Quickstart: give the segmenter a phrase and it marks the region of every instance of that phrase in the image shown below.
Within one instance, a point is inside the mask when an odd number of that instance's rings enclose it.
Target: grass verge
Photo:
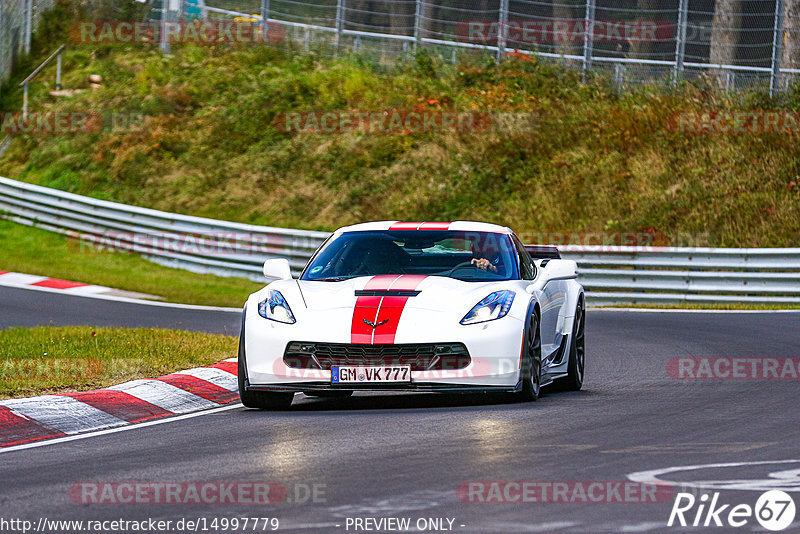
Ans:
[[[663,304],[624,304],[598,307],[594,309],[622,308],[625,309],[652,309],[675,310],[716,310],[723,311],[727,310],[742,311],[769,311],[792,310],[800,310],[800,304],[761,304],[739,303],[730,303],[705,304],[697,303]]]
[[[12,222],[0,220],[0,270],[47,276],[159,296],[168,302],[233,307],[241,307],[249,294],[264,286],[249,280],[198,274],[183,270],[165,267],[148,261],[134,254],[119,252],[93,252],[88,249],[81,250],[80,244],[58,234],[17,224]]]
[[[57,327],[14,328],[0,331],[0,398],[21,397],[45,394],[88,390],[105,387],[137,378],[158,376],[188,368],[207,365],[236,355],[237,339],[231,336],[160,329],[96,328],[88,326]]]

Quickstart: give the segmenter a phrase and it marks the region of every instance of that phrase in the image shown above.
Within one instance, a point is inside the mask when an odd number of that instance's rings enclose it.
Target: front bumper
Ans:
[[[519,387],[499,386],[464,385],[453,385],[433,383],[415,382],[404,384],[350,384],[333,386],[328,382],[298,382],[294,383],[287,383],[267,385],[246,386],[246,390],[253,391],[291,392],[304,391],[381,391],[390,392],[405,391],[451,393],[511,393],[519,391]]]
[[[434,315],[419,318],[420,326],[413,330],[413,336],[396,339],[396,344],[417,343],[431,343],[435,344],[462,343],[467,347],[471,360],[468,366],[462,369],[427,370],[411,371],[411,383],[331,384],[331,371],[326,369],[300,369],[288,367],[284,361],[284,354],[289,342],[349,343],[349,324],[332,325],[322,313],[311,322],[307,316],[303,324],[287,325],[264,319],[254,310],[248,310],[245,323],[245,358],[248,389],[266,391],[339,390],[397,391],[430,391],[499,392],[515,390],[519,382],[521,353],[523,338],[523,322],[510,315],[498,320],[474,325],[441,324],[441,318]]]

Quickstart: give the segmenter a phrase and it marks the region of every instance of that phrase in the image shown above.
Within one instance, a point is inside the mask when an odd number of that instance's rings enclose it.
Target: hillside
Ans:
[[[579,74],[514,53],[498,66],[481,56],[469,56],[455,66],[424,53],[394,66],[378,65],[356,57],[329,58],[325,53],[295,51],[286,46],[174,46],[171,58],[146,45],[69,45],[64,64],[64,88],[85,90],[68,97],[49,96],[52,75],[46,74],[31,89],[32,111],[93,111],[106,117],[106,128],[94,133],[18,135],[0,161],[0,175],[97,197],[189,214],[286,227],[328,229],[358,221],[380,219],[432,220],[477,219],[506,224],[536,240],[582,242],[595,233],[618,235],[648,232],[657,244],[728,246],[797,246],[800,227],[800,163],[797,134],[724,134],[682,133],[666,127],[682,111],[800,109],[800,93],[793,92],[773,101],[758,93],[721,95],[697,86],[628,88],[621,92],[600,78],[581,83]],[[348,131],[318,134],[280,131],[287,112],[347,112],[414,111],[425,113],[467,111],[490,123],[465,131],[422,133]],[[4,88],[3,109],[20,109],[20,93]],[[88,74],[101,74],[104,87],[89,91]],[[59,37],[51,35],[37,47],[42,58]],[[107,128],[113,113],[119,125],[135,119],[131,127]]]

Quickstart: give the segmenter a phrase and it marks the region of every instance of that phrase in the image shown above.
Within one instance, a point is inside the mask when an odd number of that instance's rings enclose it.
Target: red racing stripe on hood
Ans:
[[[378,312],[382,298],[371,296],[359,296],[356,302],[353,315],[351,327],[351,343],[366,344],[372,343],[373,328],[364,320],[374,322]],[[394,281],[401,277],[401,275],[379,275],[372,278],[368,281],[364,288],[366,290],[384,290],[389,288]]]
[[[353,315],[351,330],[351,343],[358,344],[393,344],[401,315],[409,297],[390,296],[380,297],[362,296],[357,299]],[[364,289],[369,290],[401,290],[414,291],[427,276],[415,275],[382,275],[374,277],[368,281]]]

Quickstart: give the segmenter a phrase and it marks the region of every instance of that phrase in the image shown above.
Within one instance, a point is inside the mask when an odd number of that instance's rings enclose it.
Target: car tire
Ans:
[[[271,392],[247,390],[245,387],[245,362],[244,323],[240,334],[238,356],[238,386],[240,398],[243,405],[248,408],[279,410],[288,408],[291,404],[294,396],[294,392]]]
[[[537,400],[541,392],[541,338],[538,313],[535,310],[531,315],[525,334],[525,348],[521,364],[521,389],[518,395],[519,400],[525,402]]]
[[[577,391],[581,389],[583,384],[585,367],[585,303],[581,297],[576,308],[571,341],[569,351],[568,372],[567,376],[560,381],[563,389],[569,391]]]

